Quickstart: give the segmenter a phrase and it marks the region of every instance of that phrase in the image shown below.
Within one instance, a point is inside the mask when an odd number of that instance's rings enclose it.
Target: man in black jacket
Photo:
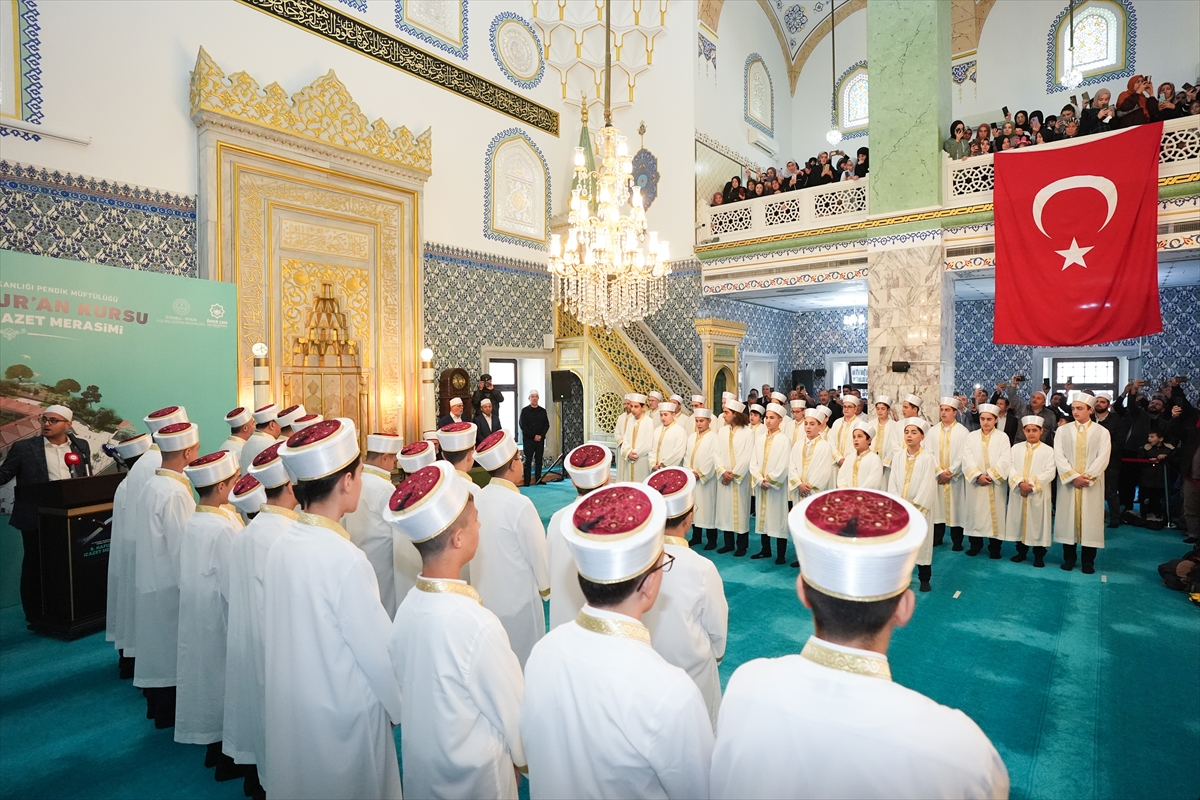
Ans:
[[[529,393],[529,404],[521,410],[518,424],[521,431],[524,459],[524,485],[529,486],[540,482],[545,441],[549,428],[547,410],[539,405],[539,393],[535,390]],[[530,480],[531,470],[534,476],[532,484]]]
[[[31,485],[86,476],[90,473],[90,447],[86,441],[76,438],[70,430],[73,413],[67,406],[53,405],[46,408],[40,417],[41,436],[27,438],[13,443],[0,470],[0,486],[16,477],[16,493],[10,525],[21,531],[24,551],[20,582],[20,595],[27,622],[33,623],[43,615],[38,512],[36,507],[23,489]]]
[[[1108,431],[1117,457],[1110,457],[1108,467],[1105,471],[1105,500],[1109,510],[1109,528],[1118,528],[1122,511],[1120,496],[1120,482],[1121,464],[1120,449],[1123,445],[1127,434],[1127,425],[1123,417],[1113,413],[1109,399],[1104,396],[1098,396],[1095,401],[1094,414],[1097,422]]]
[[[1123,459],[1139,457],[1139,452],[1146,441],[1151,430],[1159,431],[1166,437],[1169,419],[1165,413],[1165,398],[1156,392],[1148,401],[1138,393],[1140,388],[1146,385],[1146,380],[1140,379],[1128,384],[1113,405],[1114,411],[1123,418],[1127,426],[1124,439],[1119,450],[1117,442],[1113,441],[1114,455],[1120,452]],[[1123,461],[1120,476],[1120,501],[1126,509],[1133,508],[1137,482],[1140,472],[1140,464]]]
[[[493,412],[499,418],[500,410],[500,405],[503,401],[503,394],[494,386],[491,374],[485,373],[480,376],[479,387],[472,395],[472,408],[478,412],[482,409],[482,403],[484,399],[491,399]]]

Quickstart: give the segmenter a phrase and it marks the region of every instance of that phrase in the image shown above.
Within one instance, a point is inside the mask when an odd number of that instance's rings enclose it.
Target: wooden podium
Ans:
[[[126,473],[113,473],[96,476],[16,487],[19,493],[38,507],[43,617],[30,625],[35,632],[73,639],[104,628],[107,596],[107,577],[114,493]]]

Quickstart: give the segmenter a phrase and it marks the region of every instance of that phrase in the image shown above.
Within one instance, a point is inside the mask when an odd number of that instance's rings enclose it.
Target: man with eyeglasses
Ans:
[[[24,550],[20,583],[20,594],[27,622],[32,624],[43,615],[40,553],[37,506],[20,491],[23,486],[87,476],[90,472],[90,447],[86,441],[76,438],[70,429],[73,418],[73,411],[65,405],[51,405],[38,417],[42,436],[23,439],[14,443],[0,469],[0,486],[15,478],[17,491],[10,522],[11,526],[21,531]]]

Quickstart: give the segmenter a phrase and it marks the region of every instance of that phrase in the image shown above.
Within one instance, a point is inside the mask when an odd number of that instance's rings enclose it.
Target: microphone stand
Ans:
[[[82,477],[87,477],[91,471],[89,461],[83,454],[80,448],[78,439],[72,431],[68,428],[66,435],[71,445],[70,451],[75,453],[81,458],[81,463],[77,466],[69,467],[73,477],[77,478]]]

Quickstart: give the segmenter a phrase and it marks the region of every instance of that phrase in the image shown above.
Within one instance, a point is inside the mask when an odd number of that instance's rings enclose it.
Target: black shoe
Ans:
[[[135,659],[131,657],[125,657],[123,656],[119,658],[118,666],[119,668],[119,679],[124,680],[132,680],[134,676],[135,663]]]
[[[222,754],[216,766],[214,777],[217,782],[223,782],[238,779],[245,779],[250,773],[251,765],[239,765],[234,762],[232,758],[226,755]]]
[[[723,532],[724,540],[723,546],[717,550],[717,554],[725,554],[734,551],[734,532]]]
[[[930,582],[926,580],[920,581],[919,590],[921,592],[931,592],[931,586]]]
[[[982,550],[984,545],[982,537],[976,537],[972,536],[970,539],[970,545],[965,554],[970,557],[976,557]],[[955,550],[961,550],[961,543],[956,543]]]
[[[1014,563],[1019,563],[1024,562],[1027,558],[1027,550],[1019,549],[1015,556],[1010,558],[1010,561]]]
[[[737,536],[737,545],[734,553],[734,557],[742,557],[747,553],[749,542],[749,533],[741,534],[740,532]]]
[[[1063,563],[1060,567],[1063,571],[1071,571],[1074,569],[1075,563],[1074,561],[1068,561]]]
[[[989,558],[993,560],[999,560],[1002,556],[1002,540],[990,539],[988,543]]]
[[[786,558],[788,543],[788,539],[784,538],[780,538],[776,540],[777,556],[775,562],[776,565],[786,565],[788,562]]]
[[[1107,527],[1110,528],[1119,528],[1120,526],[1119,520],[1113,519],[1115,520],[1110,521]]]
[[[944,541],[945,528],[945,524],[935,524],[933,534],[933,545],[934,547],[943,545]]]
[[[693,527],[693,533],[688,542],[689,547],[695,547],[702,544],[703,540],[703,529],[697,527]]]
[[[950,528],[950,536],[952,543],[952,551],[962,551],[963,549],[964,532],[962,527],[955,526]]]
[[[952,551],[958,552],[959,551],[963,551],[964,549],[963,545],[961,541],[955,542],[952,546]]]
[[[1183,542],[1189,544],[1195,544],[1200,542],[1200,538],[1193,536],[1189,536],[1185,538],[1184,537]]]
[[[714,550],[717,546],[717,529],[708,529],[707,536],[707,541],[703,549],[707,551]]]
[[[1035,553],[1034,557],[1033,566],[1036,568],[1045,568],[1044,555],[1040,553]]]
[[[1090,562],[1082,562],[1082,574],[1094,574],[1095,572],[1094,563]]]
[[[772,554],[771,539],[769,536],[760,534],[761,542],[761,550],[757,553],[751,556],[752,560],[770,557]]]
[[[1062,545],[1064,562],[1061,566],[1062,571],[1072,571],[1075,565],[1077,557],[1077,547],[1073,544],[1069,545]]]
[[[790,567],[793,568],[798,569],[800,565],[798,560],[797,560],[790,563]]]
[[[248,765],[249,769],[243,783],[243,794],[247,797],[253,798],[258,795],[265,795],[258,777],[257,769],[255,765]]]
[[[207,745],[204,766],[210,769],[216,767],[222,756],[222,742],[218,741]]]
[[[931,592],[931,577],[932,569],[931,565],[918,565],[919,589],[920,592]]]

